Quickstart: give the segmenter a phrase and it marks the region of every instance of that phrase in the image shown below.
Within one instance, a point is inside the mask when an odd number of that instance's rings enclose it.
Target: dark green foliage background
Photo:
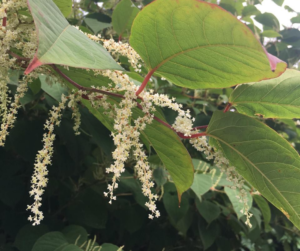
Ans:
[[[32,227],[27,220],[29,214],[26,210],[26,205],[32,203],[28,193],[30,189],[30,179],[33,169],[35,155],[42,147],[43,125],[48,116],[48,112],[57,102],[43,86],[43,81],[37,80],[30,86],[30,90],[22,102],[23,106],[19,113],[16,124],[9,136],[5,147],[0,149],[0,250],[11,251],[50,251],[59,250],[49,246],[38,250],[37,239],[49,232],[60,231],[52,234],[51,243],[55,243],[60,235],[65,234],[69,244],[84,244],[85,239],[96,237],[97,244],[111,243],[117,246],[103,246],[102,251],[116,250],[124,245],[123,250],[166,250],[218,250],[222,251],[239,250],[261,250],[265,251],[282,250],[300,250],[300,233],[286,218],[280,211],[260,199],[254,199],[252,211],[254,215],[251,220],[254,228],[247,228],[242,220],[238,220],[234,209],[222,186],[217,187],[221,191],[209,191],[198,197],[191,189],[183,194],[180,209],[175,186],[166,180],[168,176],[152,148],[146,148],[153,171],[153,175],[157,185],[156,190],[164,195],[157,204],[162,216],[154,220],[149,220],[147,210],[144,205],[146,200],[141,193],[139,183],[135,178],[133,170],[134,162],[130,159],[126,162],[127,170],[121,179],[120,186],[116,192],[117,199],[111,206],[103,194],[111,177],[105,173],[105,169],[112,161],[111,153],[114,148],[110,132],[81,104],[82,123],[80,136],[74,136],[71,111],[65,112],[61,125],[55,132],[57,136],[55,140],[53,162],[49,170],[49,183],[43,198],[42,210],[46,217],[40,226]],[[300,31],[296,29],[288,29],[280,30],[276,17],[259,13],[254,6],[243,7],[243,0],[222,0],[220,4],[225,9],[247,21],[250,15],[256,15],[255,19],[264,25],[264,32],[249,22],[249,26],[260,38],[263,43],[265,39],[264,34],[270,35],[270,31],[280,33],[280,37],[272,39],[266,46],[269,52],[287,62],[291,68],[300,60]],[[213,111],[224,108],[232,89],[214,90],[198,90],[198,98],[194,98],[195,91],[172,86],[158,77],[152,88],[161,93],[167,93],[177,98],[177,102],[182,103],[186,109],[190,109],[196,118],[195,126],[208,124]],[[102,1],[83,0],[75,4],[72,13],[67,17],[70,23],[77,25],[86,32],[99,32],[103,37],[118,40],[119,36],[112,28],[111,19],[114,10],[119,1],[106,0]],[[296,149],[300,150],[299,129],[292,120],[265,120],[266,123],[296,145]],[[197,169],[198,161],[204,161],[204,157],[185,143],[195,163],[195,169],[200,174],[204,171]],[[167,109],[163,111],[167,121],[172,124],[176,115]],[[143,4],[149,4],[151,0],[135,1],[136,6],[141,8]],[[76,251],[80,249],[74,245],[60,250]],[[126,59],[119,58],[124,68],[129,69]],[[125,42],[131,31],[127,29],[122,35]],[[21,77],[19,73],[13,73],[10,79]],[[14,94],[15,88],[12,80],[11,90]],[[96,6],[97,2],[103,2],[103,7]],[[271,211],[271,220],[268,213],[269,207]],[[86,244],[81,250],[88,250]],[[273,1],[279,4],[283,1]]]

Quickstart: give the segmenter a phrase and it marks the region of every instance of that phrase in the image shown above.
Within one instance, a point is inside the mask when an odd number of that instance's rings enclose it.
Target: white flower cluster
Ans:
[[[27,81],[25,80],[21,82],[17,88],[17,92],[14,96],[14,101],[10,103],[10,107],[8,110],[3,107],[2,112],[4,112],[2,116],[2,121],[0,131],[0,146],[4,146],[5,141],[8,134],[9,134],[8,130],[14,126],[14,124],[18,110],[21,106],[20,104],[20,100],[25,94],[27,90]],[[6,98],[6,94],[2,96]]]
[[[142,149],[142,145],[139,140],[140,132],[144,130],[147,124],[151,124],[153,117],[150,112],[151,107],[145,106],[143,101],[141,104],[142,109],[145,114],[143,117],[139,117],[134,121],[134,125],[131,125],[132,113],[132,109],[138,105],[134,100],[136,99],[135,92],[129,89],[124,95],[124,99],[120,102],[119,107],[115,108],[116,115],[114,121],[114,127],[115,133],[112,133],[113,138],[116,148],[113,153],[114,162],[110,167],[106,169],[106,173],[113,173],[112,184],[108,185],[108,192],[103,193],[110,198],[110,203],[117,198],[113,195],[113,191],[118,188],[118,181],[121,175],[125,170],[125,162],[130,155],[130,151],[132,148],[135,161],[136,159],[135,171],[142,184],[142,191],[144,195],[148,197],[149,200],[146,204],[150,211],[149,218],[159,217],[160,213],[156,208],[155,201],[159,198],[151,190],[155,183],[152,180],[152,172],[148,162],[147,157]]]
[[[3,0],[0,9],[0,117],[2,117],[0,136],[0,146],[3,146],[8,133],[8,129],[13,127],[16,118],[17,110],[20,106],[20,100],[24,95],[27,90],[27,82],[31,81],[31,79],[37,77],[37,73],[32,73],[21,81],[17,89],[17,92],[14,98],[14,102],[12,102],[8,95],[9,91],[7,84],[9,80],[8,76],[10,71],[19,70],[23,70],[25,62],[21,58],[19,59],[10,55],[12,48],[18,49],[24,56],[33,57],[37,47],[37,41],[35,29],[33,24],[28,24],[25,19],[17,14],[17,11],[22,8],[27,8],[27,4],[26,0],[20,0],[16,1],[10,0]],[[3,18],[7,18],[6,26],[4,28],[2,22]]]
[[[81,116],[78,105],[77,103],[82,100],[82,95],[86,95],[87,94],[86,91],[79,90],[76,94],[74,90],[73,93],[68,96],[69,102],[68,101],[68,106],[71,110],[72,108],[72,117],[74,120],[74,125],[73,130],[74,128],[75,135],[80,135],[79,129],[81,122]]]
[[[142,66],[140,62],[142,61],[140,56],[139,55],[128,43],[116,42],[112,39],[108,40],[102,40],[103,42],[103,47],[107,49],[113,56],[117,56],[120,55],[124,56],[128,58],[128,61],[135,70],[137,72],[141,72],[141,68]]]
[[[41,197],[44,192],[44,188],[47,186],[48,180],[47,176],[48,172],[47,166],[51,164],[51,160],[53,153],[53,144],[55,137],[54,130],[54,126],[58,126],[60,125],[62,113],[65,108],[65,106],[67,99],[62,93],[61,101],[57,107],[53,107],[49,114],[50,115],[49,119],[45,122],[45,129],[49,131],[43,135],[43,139],[44,145],[42,150],[38,151],[34,167],[34,172],[32,176],[31,184],[31,190],[29,193],[34,199],[34,203],[27,206],[27,210],[30,210],[33,215],[28,217],[29,221],[33,222],[33,225],[39,225],[41,220],[44,218],[43,213],[40,209],[41,203],[42,198]]]
[[[206,137],[200,137],[198,138],[190,139],[190,142],[198,151],[203,152],[208,160],[214,160],[214,165],[220,168],[221,172],[226,174],[227,180],[235,184],[231,188],[237,190],[240,194],[236,196],[243,205],[243,209],[241,211],[246,217],[245,224],[251,227],[250,219],[252,215],[249,211],[250,209],[248,205],[248,200],[246,191],[244,188],[245,181],[242,176],[238,174],[234,167],[230,165],[229,161],[226,159],[220,151],[215,150],[210,146],[208,144]]]
[[[95,75],[101,74],[111,79],[114,84],[110,84],[106,87],[95,87],[91,92],[81,91],[72,94],[68,97],[62,96],[62,100],[58,107],[54,107],[50,112],[50,116],[44,127],[49,131],[43,135],[44,147],[37,154],[32,178],[30,195],[34,197],[34,203],[27,207],[33,215],[28,218],[36,226],[44,217],[40,210],[41,198],[48,181],[47,175],[48,173],[47,166],[50,165],[53,152],[54,126],[60,124],[62,113],[66,106],[72,109],[72,116],[75,122],[74,128],[75,134],[79,135],[80,117],[78,103],[82,97],[89,99],[94,108],[101,106],[105,110],[107,115],[114,119],[114,131],[112,135],[116,148],[113,153],[114,163],[105,172],[113,174],[112,183],[108,185],[108,191],[104,194],[110,198],[110,203],[115,199],[114,190],[118,188],[118,183],[121,175],[125,170],[126,160],[132,155],[135,161],[135,172],[142,185],[142,192],[149,199],[146,205],[150,209],[149,219],[160,216],[155,203],[159,197],[153,191],[154,183],[152,179],[152,172],[142,145],[140,141],[141,132],[146,128],[147,124],[153,123],[155,106],[170,108],[179,114],[171,128],[181,136],[188,137],[197,136],[198,130],[193,129],[194,118],[190,117],[190,110],[184,111],[181,105],[176,103],[175,98],[171,99],[162,94],[154,94],[153,90],[143,90],[137,98],[136,93],[139,88],[127,75],[119,71],[105,71],[93,70]],[[36,78],[44,69],[40,67],[23,80],[19,86],[13,103],[9,98],[7,85],[8,77],[8,71],[13,69],[18,70],[23,68],[26,63],[23,58],[16,55],[12,57],[11,47],[18,49],[24,57],[32,58],[37,48],[37,37],[33,24],[28,24],[16,15],[11,14],[17,10],[28,7],[25,0],[3,0],[0,9],[0,19],[9,16],[6,27],[0,27],[0,114],[3,120],[0,133],[0,144],[2,146],[9,130],[13,125],[21,98],[27,89],[27,82],[32,78]],[[217,166],[227,175],[228,179],[235,184],[233,188],[238,188],[240,192],[239,199],[244,205],[243,213],[247,216],[246,224],[251,225],[249,220],[251,216],[247,203],[247,197],[242,177],[237,174],[234,167],[230,167],[228,162],[220,152],[215,152],[207,143],[206,139],[201,137],[189,140],[196,149],[205,153],[208,159],[214,159]],[[102,42],[104,47],[116,58],[123,56],[127,57],[130,64],[136,72],[141,72],[142,64],[142,58],[126,43],[116,42],[112,39],[106,41],[99,36],[85,34],[91,39],[97,42]],[[108,99],[107,91],[112,92],[118,97],[118,92],[124,93],[122,100],[118,105]],[[133,114],[133,109],[142,109],[143,115]]]

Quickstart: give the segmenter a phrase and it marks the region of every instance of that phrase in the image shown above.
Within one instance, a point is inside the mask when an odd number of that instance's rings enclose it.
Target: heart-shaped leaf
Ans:
[[[123,70],[103,47],[87,38],[84,34],[68,23],[58,8],[52,0],[45,1],[41,0],[28,0],[28,6],[33,16],[38,34],[38,49],[34,58],[24,73],[28,74],[37,67],[46,64],[59,64],[81,68],[102,69],[108,69]]]
[[[260,82],[261,83],[251,83],[238,86],[232,93],[228,101],[240,112],[252,116],[257,115],[261,115],[267,118],[300,118],[300,72],[295,70],[288,69],[284,74],[277,78]]]
[[[236,113],[229,112],[225,113],[219,111],[214,113],[206,133],[212,138],[216,147],[220,149],[240,174],[267,199],[279,209],[294,223],[296,227],[300,228],[300,189],[299,185],[300,179],[300,162],[299,155],[287,141],[266,125],[250,117]]]
[[[269,60],[261,45],[257,40],[249,28],[239,21],[232,15],[217,5],[195,0],[157,0],[144,8],[137,16],[132,26],[130,42],[132,47],[139,53],[149,68],[149,72],[153,71],[180,86],[191,88],[219,88],[232,86],[240,83],[251,82],[277,77],[286,69],[286,63],[279,63],[275,72],[271,72]]]

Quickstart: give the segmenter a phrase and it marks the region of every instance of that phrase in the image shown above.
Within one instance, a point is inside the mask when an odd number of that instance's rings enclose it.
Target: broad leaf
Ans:
[[[112,81],[107,77],[100,75],[95,75],[93,71],[88,71],[84,69],[69,68],[68,70],[63,67],[58,67],[59,70],[74,81],[84,87],[92,87],[90,86],[100,87],[104,86],[108,87],[108,86]],[[65,81],[68,86],[73,89],[75,89],[75,87],[71,85],[67,82]]]
[[[265,37],[271,38],[282,37],[281,34],[280,34],[273,30],[266,30],[262,32],[261,35]]]
[[[147,125],[146,129],[141,133],[151,144],[157,154],[161,160],[164,166],[169,172],[178,192],[179,199],[180,201],[181,194],[188,189],[192,185],[194,176],[194,169],[192,161],[190,156],[187,150],[175,132],[154,120],[150,125]],[[134,120],[139,116],[143,116],[143,112],[135,108],[133,115]]]
[[[110,17],[101,13],[95,13],[85,16],[84,20],[85,22],[92,30],[95,34],[99,33],[100,31],[104,29],[112,26]]]
[[[88,234],[86,230],[81,226],[74,225],[70,225],[66,227],[62,230],[62,232],[66,240],[70,243],[75,243],[79,246],[81,246],[88,238]]]
[[[263,197],[258,195],[254,195],[253,198],[255,202],[258,206],[262,213],[264,220],[265,226],[269,224],[271,219],[271,211],[268,203]]]
[[[245,179],[254,187],[267,199],[278,208],[300,229],[300,208],[299,204],[300,196],[300,188],[298,185],[300,181],[300,161],[298,153],[292,147],[289,143],[266,125],[250,117],[236,113],[229,112],[225,113],[219,111],[214,113],[207,131],[207,135],[214,139],[215,146],[223,152],[230,162]]]
[[[210,223],[219,217],[219,216],[221,212],[220,207],[218,206],[214,203],[207,200],[205,200],[201,202],[198,200],[196,200],[196,206],[199,212],[205,220],[209,223]]]
[[[280,24],[276,16],[271,13],[264,13],[262,14],[258,14],[255,18],[255,20],[267,27],[272,28],[277,31],[279,30],[280,26]]]
[[[16,237],[14,244],[20,251],[31,251],[36,240],[43,235],[48,231],[48,227],[44,225],[34,226],[30,225],[26,225],[20,229]]]
[[[283,74],[277,78],[256,83],[245,84],[238,86],[230,96],[229,101],[240,112],[251,116],[258,115],[268,118],[300,118],[300,72],[295,70],[288,70]]]
[[[244,215],[241,211],[244,207],[244,205],[237,197],[239,194],[239,190],[237,189],[235,190],[228,187],[225,187],[224,191],[225,191],[231,202],[234,210],[237,215],[238,220],[239,219]],[[253,201],[250,193],[245,188],[246,192],[248,201],[247,202],[248,207],[251,208],[252,206],[252,201]]]
[[[32,251],[42,251],[40,250],[46,251],[50,251],[62,249],[68,245],[68,243],[64,236],[61,232],[50,232],[40,237],[36,242],[33,247]]]
[[[208,174],[200,173],[195,173],[194,176],[194,181],[191,187],[191,188],[199,199],[201,200],[201,196],[207,192],[213,187],[220,186],[227,186],[232,185],[232,183],[226,180],[226,178],[225,174],[220,172],[219,169],[215,169],[215,173],[206,173]]]
[[[72,10],[72,0],[53,0],[54,2],[58,7],[64,16],[67,17],[71,14]]]
[[[134,19],[139,12],[139,9],[130,1],[132,0],[122,0],[116,7],[114,10],[112,17],[112,22],[114,30],[121,36],[125,31],[130,31],[131,27],[132,24]]]
[[[166,78],[175,84],[185,87],[197,89],[202,88],[215,88],[228,87],[241,83],[258,81],[264,79],[273,78],[278,76],[284,71],[286,67],[285,63],[278,64],[275,72],[271,72],[269,60],[262,47],[253,34],[250,29],[226,11],[216,5],[196,0],[157,0],[144,8],[137,16],[133,24],[130,42],[132,46],[142,57],[151,72],[156,71],[156,73]]]
[[[40,74],[39,79],[41,83],[41,89],[47,93],[50,96],[59,102],[61,101],[61,98],[62,94],[66,95],[67,97],[68,93],[68,92],[66,88],[59,83],[55,82],[54,82],[53,78],[49,77],[48,79],[45,75],[41,75]]]
[[[33,16],[38,34],[38,49],[33,60],[25,71],[26,75],[37,67],[46,64],[59,64],[81,68],[102,69],[111,69],[122,70],[122,69],[102,46],[92,41],[84,35],[84,34],[68,23],[56,5],[50,0],[46,1],[38,0],[28,0],[28,5]]]
[[[171,183],[168,183],[164,185],[165,189],[163,197],[163,202],[166,210],[173,224],[176,225],[180,220],[184,218],[188,211],[190,206],[187,194],[183,194],[181,202],[178,199],[175,186]]]

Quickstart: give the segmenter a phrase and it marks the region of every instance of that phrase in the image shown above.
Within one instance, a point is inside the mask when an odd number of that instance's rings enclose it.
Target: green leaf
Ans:
[[[105,109],[101,107],[97,109],[92,106],[90,101],[88,100],[81,100],[81,103],[97,118],[107,129],[111,131],[113,130],[114,120],[108,116],[104,114],[105,110]]]
[[[197,161],[200,163],[206,163],[205,165],[208,166],[210,167],[209,172],[210,173],[195,173],[194,176],[194,181],[191,187],[191,188],[199,199],[200,200],[201,200],[201,196],[207,192],[214,186],[225,186],[232,185],[232,183],[226,180],[226,176],[225,174],[220,172],[219,168],[215,168],[210,166],[208,163],[201,161]],[[199,169],[196,167],[200,165],[195,165],[195,159],[193,159],[194,166],[197,171]],[[207,168],[204,166],[204,170]]]
[[[199,212],[205,220],[209,223],[210,223],[219,217],[219,216],[221,212],[220,208],[215,204],[209,201],[205,200],[201,202],[198,200],[196,200],[196,206]]]
[[[85,69],[69,68],[68,70],[63,67],[58,67],[60,71],[77,83],[84,87],[88,87],[90,88],[91,86],[100,87],[104,86],[108,87],[109,83],[111,83],[111,80],[107,77],[105,77],[101,75],[95,75],[93,71],[88,71]],[[77,89],[77,88],[73,86],[68,82],[65,83],[72,89]]]
[[[77,246],[73,244],[70,244],[66,246],[62,246],[57,249],[53,250],[54,251],[82,251],[82,249]]]
[[[166,210],[173,224],[176,225],[187,213],[189,209],[189,203],[187,194],[183,194],[181,202],[179,202],[175,187],[172,183],[167,183],[165,186],[165,191],[163,197],[163,202]]]
[[[260,14],[260,11],[253,5],[248,5],[247,7],[246,5],[242,11],[242,16],[244,17],[254,15]]]
[[[277,18],[272,13],[268,13],[266,12],[262,14],[258,14],[255,18],[256,21],[264,25],[277,31],[279,30],[280,26],[280,24]]]
[[[53,0],[54,2],[58,7],[64,16],[67,17],[71,14],[72,8],[72,0]]]
[[[14,246],[18,248],[18,250],[23,251],[31,251],[36,240],[48,231],[48,228],[44,225],[35,226],[29,225],[25,225],[25,226],[21,228],[16,237],[14,244]]]
[[[285,0],[273,0],[273,2],[280,6],[282,6],[282,5],[284,1]]]
[[[299,14],[295,17],[291,18],[291,22],[294,23],[300,23],[300,14]]]
[[[85,16],[84,20],[88,27],[96,34],[97,34],[102,30],[104,29],[112,26],[110,17],[101,13],[94,13]]]
[[[114,30],[121,36],[126,30],[130,31],[131,27],[132,24],[134,19],[139,12],[139,9],[130,1],[132,0],[122,0],[122,1],[118,3],[113,12],[112,18],[112,22]]]
[[[56,100],[60,102],[61,100],[61,95],[63,94],[68,95],[68,90],[59,83],[55,82],[54,81],[51,77],[47,77],[46,75],[40,75],[39,77],[41,84],[41,89],[47,93],[49,95]]]
[[[258,206],[262,213],[264,220],[265,225],[268,225],[270,223],[271,217],[271,213],[270,208],[268,203],[263,197],[258,195],[254,195],[253,198],[255,202]]]
[[[160,167],[157,167],[153,172],[153,178],[155,181],[158,187],[159,186],[163,186],[167,181],[167,177],[168,175],[165,169]]]
[[[238,194],[239,196],[239,190],[237,189],[232,189],[228,187],[225,187],[225,191],[230,200],[234,210],[236,212],[237,216],[238,220],[239,219],[244,215],[241,211],[244,207],[244,206],[243,202],[240,202],[240,199],[237,198]],[[248,199],[247,203],[250,209],[252,206],[252,197],[250,193],[245,189],[246,190],[247,198]]]
[[[219,88],[232,86],[241,83],[258,81],[263,79],[274,78],[284,71],[286,67],[285,63],[278,64],[275,72],[271,71],[268,59],[261,45],[257,40],[249,28],[239,21],[233,16],[216,5],[196,0],[157,0],[144,8],[137,16],[133,24],[130,41],[131,45],[139,54],[144,60],[150,71],[155,72],[177,85],[194,89],[205,88]]]
[[[66,227],[62,230],[62,232],[66,240],[70,243],[75,244],[79,246],[83,245],[84,243],[88,238],[88,234],[86,230],[81,226],[74,225],[70,225]]]
[[[300,181],[300,162],[298,153],[292,147],[289,143],[266,125],[250,117],[236,113],[229,112],[225,113],[219,111],[214,113],[207,131],[207,135],[214,139],[218,143],[214,145],[221,150],[240,174],[269,201],[280,210],[294,223],[296,227],[300,228],[300,209],[299,205],[300,195],[300,188],[298,185]]]
[[[295,70],[288,70],[278,78],[255,83],[244,84],[237,87],[230,96],[229,101],[239,112],[250,116],[259,115],[269,118],[300,118],[300,98],[299,100],[300,92],[300,72]]]
[[[192,161],[190,156],[187,150],[175,132],[155,120],[151,124],[147,125],[146,129],[142,131],[142,135],[149,141],[157,154],[161,160],[164,166],[168,171],[177,189],[179,198],[180,199],[182,193],[187,190],[191,186],[193,182],[194,170]],[[143,112],[138,109],[134,109],[133,116],[134,119],[143,116]]]
[[[121,251],[124,249],[121,249],[118,247],[112,244],[108,243],[105,243],[102,245],[100,250],[103,251]]]
[[[199,222],[198,225],[200,236],[204,246],[204,250],[205,250],[211,246],[215,241],[218,236],[220,231],[219,226],[216,222],[213,222],[207,226],[204,224],[202,223],[205,223],[203,219],[202,221],[204,222]]]
[[[36,79],[32,81],[34,82],[30,82],[29,81],[28,86],[34,95],[36,95],[41,89],[41,80],[40,82],[39,78]]]
[[[68,23],[56,5],[52,1],[28,0],[28,4],[34,19],[38,33],[38,41],[39,41],[37,53],[25,72],[27,74],[39,66],[45,64],[59,64],[81,68],[102,69],[108,69],[123,70],[103,47],[99,44],[92,41],[86,36],[84,34]]]
[[[62,250],[62,248],[67,246],[69,244],[68,243],[64,236],[61,232],[50,232],[40,237],[36,242],[33,247],[32,251],[42,251],[40,250],[47,251],[55,251]],[[73,250],[76,251],[78,250]]]
[[[271,38],[282,37],[282,35],[277,32],[273,30],[266,30],[262,32],[261,35],[265,37]]]

